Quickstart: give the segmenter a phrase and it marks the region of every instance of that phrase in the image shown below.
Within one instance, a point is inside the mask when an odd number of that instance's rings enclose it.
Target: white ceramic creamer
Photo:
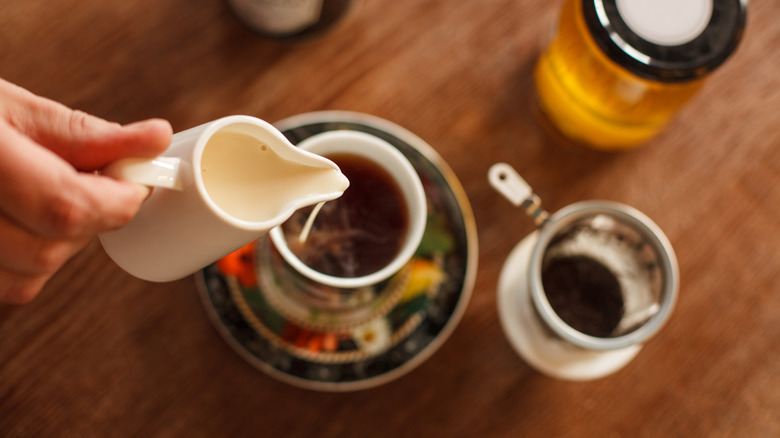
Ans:
[[[133,159],[121,160],[107,167],[103,174],[156,187],[134,218],[123,228],[98,236],[108,255],[123,269],[136,277],[151,281],[172,281],[191,274],[259,237],[286,220],[297,209],[339,197],[350,184],[333,162],[320,156],[295,147],[271,124],[250,116],[230,116],[175,134],[167,151],[153,160]]]

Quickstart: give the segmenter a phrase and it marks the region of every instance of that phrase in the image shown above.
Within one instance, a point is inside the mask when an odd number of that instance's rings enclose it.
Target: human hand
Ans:
[[[94,173],[117,159],[128,157],[154,157],[163,152],[171,142],[172,128],[166,120],[153,119],[122,126],[66,107],[53,101],[37,96],[0,78],[0,302],[25,303],[33,299],[57,270],[99,233],[121,227],[131,220],[150,191],[147,187],[98,175]]]

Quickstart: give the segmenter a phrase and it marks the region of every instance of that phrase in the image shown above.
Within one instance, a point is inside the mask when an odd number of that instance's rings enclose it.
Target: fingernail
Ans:
[[[137,131],[142,131],[154,126],[160,126],[164,123],[169,123],[162,119],[154,119],[149,119],[141,121],[133,122],[123,126],[126,129]]]
[[[136,184],[137,189],[138,187],[139,195],[141,200],[144,201],[150,196],[151,192],[151,188],[147,186],[139,184]]]
[[[142,130],[146,129],[149,125],[155,123],[149,120],[143,120],[145,121],[140,121],[134,122],[124,125],[123,124],[123,128],[136,131],[138,130]]]

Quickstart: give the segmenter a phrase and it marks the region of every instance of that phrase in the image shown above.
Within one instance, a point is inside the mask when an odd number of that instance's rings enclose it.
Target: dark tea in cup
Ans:
[[[368,133],[350,130],[335,130],[314,135],[300,142],[297,147],[335,161],[351,184],[338,201],[318,205],[314,211],[306,210],[297,214],[280,227],[272,229],[269,236],[280,258],[279,268],[292,273],[312,295],[332,295],[332,288],[339,289],[339,296],[350,297],[353,291],[364,290],[380,284],[402,271],[414,254],[422,239],[427,219],[427,204],[424,187],[413,165],[398,148],[382,139]]]
[[[336,163],[352,184],[339,199],[325,203],[317,214],[307,238],[302,243],[299,238],[313,207],[297,211],[282,227],[288,247],[298,259],[314,270],[330,276],[346,278],[361,277],[377,271],[387,265],[397,256],[403,245],[409,223],[408,209],[399,185],[387,171],[369,159],[356,155],[344,153],[329,155],[329,159]]]

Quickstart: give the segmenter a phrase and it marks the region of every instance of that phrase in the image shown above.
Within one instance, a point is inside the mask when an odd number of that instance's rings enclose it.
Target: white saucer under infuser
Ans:
[[[511,345],[527,363],[542,373],[555,378],[580,381],[596,379],[609,375],[621,369],[634,358],[641,348],[639,344],[614,350],[598,351],[584,349],[565,342],[544,327],[534,310],[532,300],[529,294],[528,281],[526,274],[534,244],[538,237],[538,232],[534,232],[525,238],[512,250],[503,267],[499,279],[497,300],[499,317],[503,329]]]

